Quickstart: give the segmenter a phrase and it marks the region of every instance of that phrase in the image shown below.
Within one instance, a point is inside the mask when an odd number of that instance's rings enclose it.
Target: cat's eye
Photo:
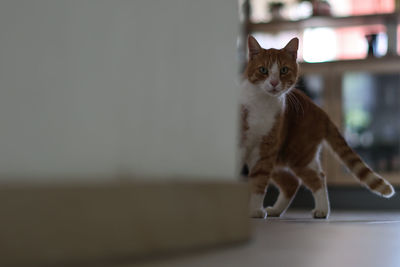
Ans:
[[[284,74],[288,73],[289,70],[288,67],[282,67],[280,71],[282,73],[280,74]]]
[[[265,74],[269,73],[268,72],[266,68],[264,67],[259,67],[259,69],[260,73]]]

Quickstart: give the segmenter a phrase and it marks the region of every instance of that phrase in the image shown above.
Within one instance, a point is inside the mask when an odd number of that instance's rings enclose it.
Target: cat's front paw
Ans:
[[[276,209],[273,207],[268,207],[267,206],[266,211],[269,217],[280,217],[282,213],[281,211]]]
[[[320,210],[314,210],[312,212],[313,214],[313,218],[318,219],[324,219],[328,218],[329,212],[330,211]]]
[[[262,219],[266,218],[267,214],[267,213],[264,208],[258,208],[260,209],[256,209],[249,212],[251,213],[249,214],[251,218],[262,218]]]

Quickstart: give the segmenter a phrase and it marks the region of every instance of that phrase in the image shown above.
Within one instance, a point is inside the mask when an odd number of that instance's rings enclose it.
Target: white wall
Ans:
[[[222,177],[233,178],[235,170],[237,73],[236,37],[238,32],[237,1],[193,0],[135,0],[131,1],[115,0],[111,1],[93,0],[1,0],[0,8],[0,177],[21,176],[35,177],[81,175],[111,175],[122,172],[149,176]]]

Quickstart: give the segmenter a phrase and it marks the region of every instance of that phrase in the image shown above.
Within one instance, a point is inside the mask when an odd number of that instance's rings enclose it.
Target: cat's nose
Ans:
[[[270,83],[273,87],[276,87],[278,85],[279,81],[277,80],[271,80]]]

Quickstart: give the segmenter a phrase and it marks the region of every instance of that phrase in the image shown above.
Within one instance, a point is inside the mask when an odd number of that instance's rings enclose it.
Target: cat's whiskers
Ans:
[[[299,112],[298,105],[293,98],[293,97],[289,92],[287,95],[290,102],[295,109],[296,113],[297,113]]]
[[[291,105],[295,107],[295,106],[292,99],[290,95],[290,94],[291,93],[287,94],[287,100],[289,101]]]
[[[292,102],[294,105],[297,113],[299,113],[300,109],[302,111],[302,115],[304,115],[304,109],[301,102],[297,99],[296,95],[291,93],[290,91],[288,94],[288,95],[292,100]]]

